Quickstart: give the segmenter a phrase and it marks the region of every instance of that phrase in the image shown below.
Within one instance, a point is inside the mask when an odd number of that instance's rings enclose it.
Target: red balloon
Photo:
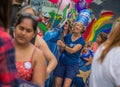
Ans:
[[[58,4],[59,0],[48,0],[51,2],[55,4]]]
[[[90,7],[90,3],[94,0],[86,0],[86,1],[88,5],[88,9]]]
[[[72,0],[73,2],[78,3],[80,1],[78,0]]]

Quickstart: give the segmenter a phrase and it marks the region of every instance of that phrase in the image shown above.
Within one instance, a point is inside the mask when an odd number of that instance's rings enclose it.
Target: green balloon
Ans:
[[[39,21],[38,26],[40,29],[41,30],[45,31],[44,32],[44,33],[48,31],[48,29],[44,23],[40,22]]]

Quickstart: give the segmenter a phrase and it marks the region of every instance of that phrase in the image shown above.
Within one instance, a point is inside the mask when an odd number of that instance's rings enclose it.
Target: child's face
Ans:
[[[83,49],[83,53],[87,53],[88,51],[87,47],[84,47]]]

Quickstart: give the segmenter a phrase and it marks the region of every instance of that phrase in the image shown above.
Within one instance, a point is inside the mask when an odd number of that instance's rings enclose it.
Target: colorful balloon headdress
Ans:
[[[80,22],[82,24],[86,27],[87,27],[89,23],[92,19],[91,20],[92,12],[92,11],[88,9],[83,9],[83,11],[82,9],[78,15],[76,22]]]

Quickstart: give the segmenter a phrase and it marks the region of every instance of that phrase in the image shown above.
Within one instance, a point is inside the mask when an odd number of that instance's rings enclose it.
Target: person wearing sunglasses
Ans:
[[[50,50],[47,44],[42,37],[40,37],[37,33],[34,37],[33,39],[32,37],[31,43],[38,47],[43,53],[47,62],[47,71],[46,80],[48,78],[50,74],[55,68],[58,62],[57,61],[57,60],[53,54]],[[29,6],[26,6],[20,9],[20,12],[19,10],[18,14],[23,12],[31,14],[35,16],[37,15],[36,11],[35,10],[32,6],[28,5]]]
[[[30,42],[33,37],[34,37],[37,32],[37,21],[35,17],[35,16],[32,15],[27,13],[21,13],[17,18],[15,23],[14,36],[14,41],[16,53],[16,66],[18,70],[18,73],[19,77],[25,80],[29,81],[33,83],[42,86],[40,87],[44,87],[45,84],[44,84],[46,76],[46,64],[45,59],[43,53]]]
[[[43,20],[42,21],[46,26],[48,30],[50,30],[51,22],[50,24],[50,19],[51,17],[49,13],[47,11],[43,16]]]
[[[67,20],[63,26],[63,32],[62,30],[61,40],[63,40],[66,34],[71,33],[72,33],[72,25],[70,20]]]

